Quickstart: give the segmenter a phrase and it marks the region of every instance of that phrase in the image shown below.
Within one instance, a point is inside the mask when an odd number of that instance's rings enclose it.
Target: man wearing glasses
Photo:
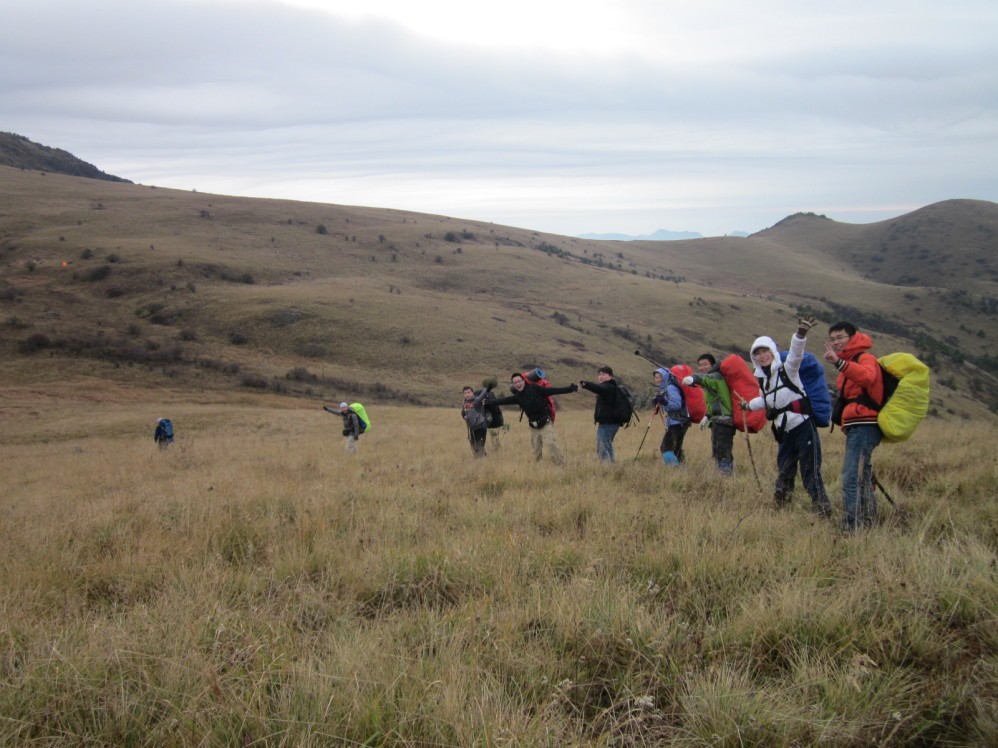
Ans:
[[[870,351],[873,345],[872,339],[864,333],[858,331],[852,323],[842,321],[831,326],[825,346],[824,359],[838,370],[836,385],[841,403],[836,411],[841,413],[838,423],[846,437],[846,445],[841,475],[844,511],[843,529],[853,531],[876,522],[877,509],[872,480],[872,453],[881,441],[882,434],[876,421],[883,397],[883,374],[878,360]]]

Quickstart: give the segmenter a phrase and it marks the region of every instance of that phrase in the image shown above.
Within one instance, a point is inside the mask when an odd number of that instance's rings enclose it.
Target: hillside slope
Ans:
[[[752,237],[663,242],[597,242],[432,215],[356,207],[208,195],[0,167],[0,321],[3,325],[3,381],[20,386],[87,375],[189,390],[269,390],[319,398],[355,397],[439,404],[454,403],[461,385],[534,364],[544,366],[557,384],[593,375],[594,367],[608,362],[639,389],[646,384],[651,368],[633,354],[636,348],[665,363],[691,359],[704,350],[741,352],[760,332],[787,338],[800,307],[815,310],[826,322],[849,316],[873,332],[881,350],[917,350],[940,374],[933,401],[939,414],[971,414],[995,405],[995,281],[980,272],[961,278],[965,264],[952,264],[953,274],[919,286],[884,283],[841,254],[848,245],[864,259],[874,239],[857,240],[863,228],[826,221],[812,233],[797,219]],[[930,206],[938,231],[949,220],[957,233],[992,224],[995,204],[959,201]],[[933,261],[947,244],[940,234],[922,248],[917,229],[911,241]]]
[[[130,181],[104,172],[64,150],[53,148],[36,143],[23,136],[12,133],[0,132],[0,165],[23,169],[38,170],[94,179],[131,183]]]

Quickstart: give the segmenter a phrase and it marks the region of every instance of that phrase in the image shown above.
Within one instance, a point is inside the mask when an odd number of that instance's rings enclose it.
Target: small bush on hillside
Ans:
[[[112,271],[111,267],[107,265],[101,265],[83,274],[82,279],[88,282],[99,282],[109,277]]]
[[[323,358],[326,354],[326,350],[321,346],[317,344],[306,344],[301,346],[298,350],[299,355],[309,358]]]
[[[237,345],[243,345],[249,342],[248,338],[244,335],[238,332],[232,332],[229,336],[229,340],[232,344]]]
[[[94,255],[93,250],[89,248],[85,248],[80,255],[81,259],[86,260],[91,259]]]
[[[240,379],[240,386],[256,389],[266,389],[268,385],[268,380],[264,377],[260,375],[251,373],[244,373]]]
[[[20,343],[19,347],[19,351],[26,354],[33,353],[39,350],[51,347],[52,343],[50,338],[46,335],[42,333],[36,333],[31,335]]]
[[[326,226],[320,223],[316,229],[316,233],[320,235],[324,235],[328,234],[328,230]]]

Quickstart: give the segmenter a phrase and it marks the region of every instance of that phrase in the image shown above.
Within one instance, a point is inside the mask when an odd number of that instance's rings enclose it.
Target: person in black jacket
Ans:
[[[541,461],[545,443],[552,461],[559,465],[564,464],[564,456],[558,444],[557,437],[554,427],[553,416],[548,406],[548,396],[578,392],[578,385],[574,383],[565,387],[547,387],[526,381],[521,373],[517,372],[511,375],[511,386],[512,392],[510,396],[494,400],[493,405],[518,405],[526,416],[531,430],[531,442],[535,460]]]
[[[615,463],[615,455],[613,441],[621,425],[621,415],[618,406],[618,397],[624,396],[619,392],[612,368],[604,365],[597,370],[597,383],[586,381],[580,381],[579,386],[596,394],[596,400],[594,414],[594,419],[597,425],[596,440],[596,448],[597,456],[603,463]]]
[[[358,450],[358,440],[362,432],[360,420],[359,416],[349,406],[347,402],[341,402],[337,411],[327,406],[323,406],[324,411],[343,417],[343,429],[342,433],[345,438],[345,451],[349,454],[356,454]]]

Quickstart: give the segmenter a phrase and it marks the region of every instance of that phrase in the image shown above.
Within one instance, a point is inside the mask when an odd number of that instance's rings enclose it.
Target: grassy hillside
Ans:
[[[591,420],[581,411],[565,413],[558,424],[569,463],[562,469],[530,461],[527,428],[516,424],[485,460],[473,461],[454,409],[376,407],[375,425],[353,460],[343,455],[336,418],[276,396],[243,404],[151,391],[143,402],[113,384],[102,390],[94,384],[60,405],[42,392],[22,392],[23,418],[0,420],[0,503],[4,541],[0,546],[0,743],[5,745],[606,746],[994,745],[998,737],[998,699],[995,554],[997,540],[993,430],[982,424],[943,425],[877,451],[878,471],[901,511],[881,501],[884,525],[848,538],[808,512],[806,495],[780,513],[753,480],[743,436],[735,442],[736,477],[724,480],[711,469],[707,434],[694,430],[687,439],[688,468],[665,472],[651,445],[662,436],[659,423],[635,462],[643,429],[623,430],[616,440],[622,463],[610,469],[595,462]],[[753,452],[767,489],[774,477],[774,440],[756,434]],[[152,445],[153,416],[173,415],[178,441],[165,453]],[[836,496],[842,436],[825,438],[828,489]]]
[[[531,364],[543,365],[557,383],[592,375],[594,367],[608,362],[635,386],[646,383],[650,367],[632,354],[637,347],[668,364],[691,359],[704,350],[742,352],[758,333],[788,338],[799,308],[814,310],[826,322],[849,316],[874,334],[881,351],[915,350],[936,370],[934,409],[940,416],[978,414],[996,406],[996,283],[987,273],[995,243],[967,249],[967,263],[949,263],[933,287],[883,283],[865,265],[881,236],[907,232],[918,245],[924,210],[885,226],[855,227],[813,217],[796,217],[754,237],[665,242],[596,242],[447,217],[354,207],[219,196],[89,180],[0,167],[0,312],[5,329],[2,374],[11,383],[85,375],[193,389],[264,389],[317,398],[353,397],[439,404],[452,401],[460,385]],[[916,258],[928,252],[926,282],[944,244],[940,228],[950,221],[953,237],[980,236],[997,224],[994,204],[957,201],[927,208],[933,228]]]

